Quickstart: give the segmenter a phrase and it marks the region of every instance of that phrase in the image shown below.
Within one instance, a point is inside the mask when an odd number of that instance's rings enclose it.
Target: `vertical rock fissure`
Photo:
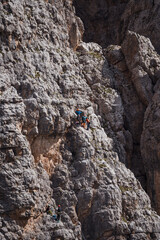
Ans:
[[[82,20],[84,24],[85,30],[83,40],[86,42],[95,42],[99,44],[103,47],[106,47],[111,44],[118,44],[120,39],[119,35],[120,31],[120,19],[125,7],[128,1],[124,0],[125,1],[119,0],[115,2],[117,3],[114,3],[114,1],[103,0],[99,1],[94,0],[84,1],[86,0],[77,1],[79,0],[74,0],[73,3],[75,7],[77,16],[79,16]]]
[[[76,12],[78,16],[80,16],[84,23],[85,28],[86,27],[84,35],[84,41],[88,42],[89,41],[93,41],[98,43],[104,47],[105,47],[110,44],[116,44],[120,38],[117,34],[117,33],[114,34],[114,40],[111,36],[113,34],[109,32],[115,31],[115,29],[119,29],[116,31],[120,32],[120,25],[122,29],[122,22],[120,21],[117,22],[115,16],[116,14],[116,17],[121,15],[126,5],[126,1],[124,1],[122,6],[119,9],[119,5],[118,6],[108,1],[101,1],[99,4],[95,1],[77,1],[75,0],[73,3],[76,9]],[[137,124],[137,129],[133,130],[139,132],[137,139],[134,139],[134,146],[133,148],[134,156],[131,157],[129,162],[126,161],[126,166],[130,168],[135,174],[136,176],[141,182],[145,190],[146,190],[146,185],[145,180],[146,176],[143,168],[143,164],[140,152],[140,138],[143,128],[143,123],[141,120],[141,129]],[[116,8],[115,15],[113,15],[113,20],[109,19],[110,15],[109,14],[110,9],[112,12],[114,7]],[[127,128],[125,122],[127,121],[124,121],[125,126],[124,126],[126,131],[128,131],[132,132],[130,128]],[[110,25],[109,27],[109,22],[113,22],[114,26],[114,28],[113,29]],[[114,88],[120,92],[122,91],[121,90],[118,86]],[[128,111],[128,108],[124,113],[124,119],[127,117],[125,116]],[[103,41],[100,40],[102,35],[104,36]],[[101,20],[104,22],[100,25],[98,25]],[[125,98],[121,92],[122,95],[122,100],[124,103],[123,97]],[[122,157],[120,153],[119,154],[120,159],[122,159]],[[117,4],[122,4],[120,0]],[[130,122],[130,120],[127,115],[128,122]],[[138,159],[138,161],[137,162],[136,160],[136,155]],[[135,160],[138,164],[136,167]],[[118,83],[119,82],[116,83],[115,81],[115,87]],[[139,142],[138,149],[137,148],[137,142],[138,144]],[[106,23],[105,27],[102,26]],[[107,34],[104,33],[107,31]],[[103,9],[102,11],[102,7],[103,5]],[[93,10],[93,14],[91,13]],[[107,30],[107,26],[108,24],[108,28]],[[100,26],[97,28],[95,27]],[[124,160],[121,161],[124,162]],[[135,151],[136,148],[137,150]]]
[[[107,0],[105,1],[94,1],[74,0],[73,4],[76,10],[76,14],[82,19],[85,29],[83,40],[87,42],[93,41],[101,45],[104,49],[111,44],[122,44],[122,51],[124,55],[124,61],[121,59],[113,59],[118,57],[118,49],[111,61],[111,66],[114,66],[113,72],[115,77],[115,84],[121,84],[120,79],[125,79],[130,85],[130,80],[133,88],[131,91],[126,88],[129,94],[134,92],[133,97],[136,101],[135,103],[129,96],[127,101],[126,92],[120,87],[115,87],[115,88],[121,95],[124,107],[124,128],[127,133],[126,135],[128,140],[128,133],[131,134],[132,142],[126,144],[126,155],[130,157],[125,161],[121,154],[121,151],[115,141],[115,145],[120,158],[134,173],[137,178],[141,183],[144,189],[149,193],[151,192],[149,169],[146,166],[144,155],[142,147],[141,140],[143,133],[143,128],[146,109],[155,92],[155,85],[159,77],[158,68],[158,64],[154,58],[150,60],[150,67],[147,63],[147,53],[141,56],[141,52],[143,52],[143,46],[145,49],[145,39],[136,41],[137,36],[133,34],[132,38],[128,39],[128,49],[132,49],[132,52],[129,57],[127,51],[127,47],[126,50],[124,44],[128,30],[132,30],[136,33],[144,35],[145,37],[149,37],[158,52],[160,51],[158,42],[157,40],[159,35],[158,26],[154,23],[159,15],[159,6],[158,2],[152,1],[139,2],[134,5],[134,1],[124,1],[120,0],[115,2]],[[150,56],[150,43],[148,43],[148,47],[146,48]],[[138,44],[134,55],[134,45]],[[137,63],[136,57],[140,57],[140,61]],[[153,208],[156,205],[153,196]],[[129,100],[133,104],[129,105]],[[140,66],[136,68],[136,64]],[[106,132],[108,131],[104,125]],[[107,56],[107,60],[110,61],[110,60]],[[122,77],[117,76],[122,74]],[[114,88],[114,83],[112,87]]]

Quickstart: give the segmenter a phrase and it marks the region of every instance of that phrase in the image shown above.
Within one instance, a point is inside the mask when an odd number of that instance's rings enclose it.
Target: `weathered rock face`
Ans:
[[[148,179],[148,192],[151,197],[153,201],[153,203],[159,213],[160,211],[160,193],[158,185],[160,184],[160,164],[159,143],[159,93],[159,87],[155,86],[156,92],[146,111],[144,121],[143,132],[141,140],[141,145],[142,155],[143,157]]]
[[[160,53],[160,47],[158,42],[160,31],[159,32],[160,27],[158,23],[158,20],[160,16],[160,4],[158,0],[149,0],[141,1],[137,2],[136,0],[130,0],[126,6],[125,10],[122,15],[121,18],[121,24],[122,30],[120,39],[123,40],[125,37],[126,31],[129,30],[136,32],[146,37],[150,38],[151,41],[156,50]]]
[[[0,167],[0,239],[4,240],[8,239],[67,240],[107,240],[127,239],[134,240],[150,239],[158,240],[160,236],[160,217],[152,210],[149,198],[131,171],[127,169],[123,163],[131,162],[136,141],[140,142],[141,131],[135,132],[139,126],[142,132],[143,117],[147,106],[150,112],[150,101],[155,91],[150,92],[152,75],[154,75],[158,60],[151,61],[155,53],[148,40],[133,33],[129,33],[123,47],[116,46],[114,51],[109,51],[107,56],[114,66],[109,65],[102,52],[102,48],[97,43],[85,43],[81,41],[84,28],[81,20],[75,16],[72,1],[45,1],[41,0],[11,1],[0,1],[0,28],[1,34],[0,41],[1,45],[0,56],[0,95],[1,99],[0,112],[0,154],[1,158]],[[78,107],[83,110],[91,121],[91,129],[87,130],[76,124],[74,111]],[[54,213],[57,205],[61,203],[62,211],[61,222],[57,222],[45,211],[48,204],[52,205]],[[143,64],[143,55],[138,47],[142,40],[146,41],[147,50],[152,49],[149,62]],[[116,83],[119,84],[122,78],[130,82],[132,87],[116,88]],[[135,51],[125,51],[125,46],[130,43],[130,38],[135,39]],[[135,118],[136,114],[131,107],[133,102],[140,112],[139,119],[135,122],[129,120]],[[137,76],[137,81],[134,80],[134,66],[141,70]],[[142,154],[147,162],[146,150],[142,140]],[[158,79],[153,77],[155,88],[158,92]],[[146,138],[148,129],[144,124],[143,137]],[[129,68],[130,57],[134,57],[133,67]],[[145,72],[147,84],[143,87],[143,74]],[[137,65],[136,58],[138,51],[141,57]],[[153,69],[147,70],[152,61],[154,63]],[[132,94],[133,98],[125,95],[125,91]],[[143,98],[138,96],[143,92]],[[152,124],[150,119],[148,124]]]
[[[152,97],[154,100],[157,95],[159,85],[160,57],[155,51],[149,39],[148,39],[133,32],[128,32],[122,45],[122,49],[118,46],[112,46],[108,47],[105,53],[110,63],[112,64],[114,73],[117,80],[116,88],[121,92],[122,96],[126,122],[125,127],[129,130],[132,141],[130,139],[130,143],[126,150],[128,153],[129,158],[127,159],[128,165],[135,173],[138,178],[139,178],[153,200],[153,204],[159,213],[159,191],[157,187],[159,184],[159,178],[156,172],[156,181],[154,171],[159,171],[159,161],[157,153],[153,154],[155,159],[155,167],[152,161],[152,157],[147,153],[153,151],[146,145],[147,141],[146,137],[144,137],[146,130],[142,130],[147,128],[142,126],[146,126],[146,117],[144,117],[144,113],[149,114],[147,106],[152,105]],[[159,143],[155,141],[154,144],[149,143],[150,147],[157,149]],[[151,130],[147,126],[148,135],[152,135],[154,139],[155,133],[151,134]],[[153,128],[153,121],[149,120],[152,126]],[[147,187],[146,183],[145,178],[147,178]],[[120,87],[120,80],[122,85]],[[150,186],[154,186],[154,189]]]
[[[76,9],[76,14],[81,18],[84,23],[85,30],[84,35],[84,41],[89,42],[94,41],[92,42],[96,42],[102,46],[105,47],[111,44],[118,44],[119,42],[121,27],[122,27],[120,21],[122,15],[129,0],[119,0],[115,1],[107,0],[103,0],[99,1],[95,0],[89,0],[87,1],[83,0],[77,1],[79,0],[74,0],[74,5]]]
[[[152,43],[158,52],[160,52],[159,41],[160,36],[159,33],[160,28],[158,23],[160,15],[160,4],[158,0],[146,0],[142,1],[130,0],[119,0],[115,1],[109,0],[103,0],[99,1],[95,0],[74,0],[74,4],[76,8],[76,12],[84,22],[85,30],[84,36],[84,40],[88,42],[92,41],[96,42],[102,46],[106,47],[111,44],[121,44],[123,41],[128,30],[136,32],[144,36],[149,37]]]
[[[134,86],[134,81],[132,81],[132,73],[129,69],[127,65],[126,60],[127,56],[124,55],[121,47],[116,45],[112,45],[107,48],[104,52],[105,55],[111,65],[111,69],[114,74],[116,80],[114,83],[115,88],[121,93],[124,110],[124,117],[125,141],[126,161],[126,165],[134,172],[136,176],[142,183],[144,188],[146,189],[146,175],[140,151],[140,138],[142,133],[143,125],[144,113],[146,108],[144,104],[140,100],[136,90]],[[132,57],[128,54],[128,59],[132,59]],[[126,44],[129,44],[131,42],[126,40]],[[120,154],[120,160],[123,154]],[[138,50],[136,53],[138,54]],[[134,78],[134,73],[133,76]]]

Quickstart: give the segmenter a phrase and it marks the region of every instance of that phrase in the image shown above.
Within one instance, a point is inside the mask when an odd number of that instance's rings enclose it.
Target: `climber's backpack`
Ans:
[[[80,115],[82,118],[84,116],[84,112],[82,111]]]
[[[86,121],[87,117],[83,116],[82,117],[82,122],[85,123],[86,123]]]

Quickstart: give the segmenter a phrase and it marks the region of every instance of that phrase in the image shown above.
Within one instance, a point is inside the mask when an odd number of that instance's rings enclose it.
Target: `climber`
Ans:
[[[46,213],[52,216],[53,214],[53,210],[49,204],[46,209]]]
[[[57,215],[53,215],[52,217],[55,221],[59,222],[60,221],[61,211],[61,207],[62,206],[58,205],[58,208],[56,212]]]
[[[60,221],[61,211],[61,207],[62,206],[58,205],[58,208],[55,215],[54,213],[53,215],[53,209],[49,204],[46,209],[46,213],[52,216],[53,219],[58,222]]]
[[[62,206],[58,205],[57,214],[57,222],[59,222],[61,215],[61,207]]]
[[[86,116],[82,116],[82,124],[81,125],[85,128],[86,121],[87,117]]]
[[[89,130],[90,126],[90,121],[87,116],[86,120],[87,124],[87,130]]]
[[[77,107],[77,110],[75,112],[77,116],[77,123],[79,123],[80,125],[81,121],[81,117],[82,111],[80,111]]]

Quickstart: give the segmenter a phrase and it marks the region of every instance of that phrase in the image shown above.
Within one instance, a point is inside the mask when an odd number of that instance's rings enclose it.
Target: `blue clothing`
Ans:
[[[75,112],[77,115],[78,116],[83,112],[79,111],[75,111]]]
[[[87,117],[83,116],[82,117],[82,122],[85,123],[86,123],[86,121]]]
[[[90,122],[87,122],[87,130],[89,130],[90,126]]]

